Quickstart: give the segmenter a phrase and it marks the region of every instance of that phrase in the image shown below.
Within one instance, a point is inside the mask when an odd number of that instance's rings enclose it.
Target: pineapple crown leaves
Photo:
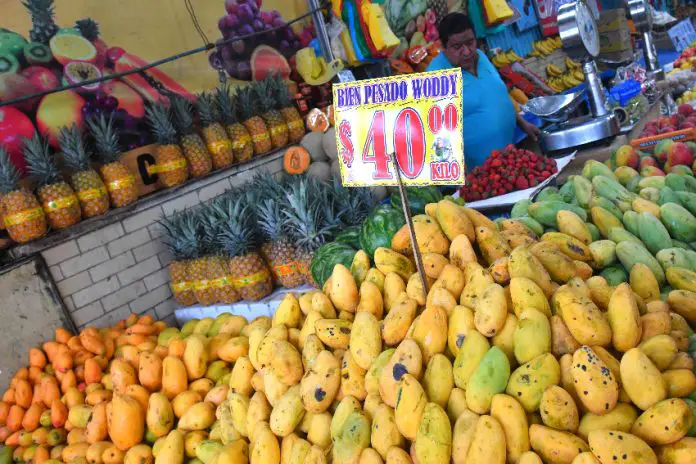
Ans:
[[[250,86],[239,90],[236,95],[237,99],[237,105],[243,120],[247,120],[259,114],[259,103],[257,99],[256,93],[252,87]]]
[[[230,195],[224,195],[220,201],[215,203],[221,210],[224,218],[220,223],[220,228],[216,236],[216,243],[218,248],[223,250],[229,255],[235,257],[240,257],[255,251],[257,247],[256,238],[250,207],[243,198],[234,198]]]
[[[264,113],[275,108],[276,101],[274,96],[275,92],[271,79],[255,82],[252,86],[252,92],[255,99],[258,103],[260,110]]]
[[[347,188],[342,185],[339,179],[334,179],[333,187],[335,199],[338,204],[338,209],[343,212],[342,217],[344,223],[349,226],[360,225],[370,213],[378,204],[377,198],[373,191],[369,188]]]
[[[44,186],[64,182],[55,160],[50,151],[48,141],[37,133],[30,138],[24,138],[24,156],[27,163],[27,169],[28,173],[36,178],[37,182],[40,186]]]
[[[90,170],[90,162],[91,152],[86,145],[83,135],[77,125],[74,124],[69,127],[64,127],[60,129],[59,136],[59,143],[62,150],[63,158],[66,166],[70,169],[77,172]]]
[[[179,96],[171,97],[171,108],[173,117],[173,121],[177,131],[181,134],[187,135],[193,133],[195,130],[193,113],[194,109],[192,104],[184,98]]]
[[[160,144],[165,145],[175,144],[177,141],[177,134],[171,119],[171,111],[162,103],[158,102],[146,107],[146,114],[148,122],[154,135]]]
[[[197,216],[190,210],[184,210],[169,217],[163,216],[157,221],[164,230],[163,242],[176,261],[177,260],[198,258],[199,254],[199,224]]]
[[[281,75],[277,75],[272,78],[273,80],[272,82],[274,90],[275,98],[277,102],[277,108],[284,108],[292,106],[292,102],[289,91],[286,84]]]
[[[76,21],[76,27],[80,32],[83,37],[90,41],[92,41],[99,38],[100,32],[99,24],[90,17],[82,19]]]
[[[210,92],[203,92],[198,95],[196,103],[196,109],[197,109],[201,120],[201,124],[206,127],[217,122],[219,117],[219,108],[215,98]]]
[[[222,120],[227,125],[235,124],[238,120],[234,100],[230,93],[229,85],[225,83],[217,87],[215,91],[215,98]]]
[[[121,153],[119,141],[118,133],[114,126],[112,116],[106,117],[103,113],[98,116],[87,119],[86,123],[92,136],[99,158],[106,164],[112,163],[118,161]]]
[[[312,188],[310,183],[306,178],[302,178],[288,185],[286,201],[283,211],[287,218],[290,234],[299,249],[309,251],[315,251],[329,240],[335,227],[323,217],[319,198],[314,196],[312,201],[308,192]]]
[[[254,176],[251,182],[252,189],[257,193],[258,199],[262,200],[267,199],[278,199],[285,196],[285,186],[288,178],[283,176],[276,178],[276,174],[273,174],[268,171],[259,171]]]
[[[266,240],[273,242],[281,240],[288,233],[287,218],[283,213],[280,202],[270,198],[266,198],[257,204],[258,227]]]
[[[4,193],[8,193],[16,189],[21,176],[20,172],[12,162],[8,153],[4,148],[0,146],[0,192]]]

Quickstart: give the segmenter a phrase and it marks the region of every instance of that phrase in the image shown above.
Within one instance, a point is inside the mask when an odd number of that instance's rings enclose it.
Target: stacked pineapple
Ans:
[[[138,200],[138,190],[134,174],[119,160],[121,153],[117,131],[114,127],[112,117],[107,118],[102,114],[86,121],[95,143],[98,158],[101,162],[100,173],[104,181],[111,200],[111,204],[116,208],[126,206]]]
[[[277,182],[273,175],[266,172],[255,176],[253,183],[253,190],[257,207],[257,223],[264,241],[261,247],[261,252],[269,267],[273,276],[275,284],[286,288],[291,288],[301,285],[304,281],[303,275],[299,272],[295,257],[296,251],[293,243],[289,236],[287,216],[283,212],[283,201],[285,194],[282,183]]]
[[[197,229],[197,219],[191,210],[185,210],[167,218],[162,218],[159,222],[164,232],[163,241],[173,259],[168,266],[171,290],[177,302],[183,306],[190,306],[196,304],[196,297],[193,290],[192,279],[188,272],[188,262],[195,258],[198,249],[196,227]]]
[[[289,141],[294,144],[299,143],[306,133],[304,121],[297,109],[293,104],[286,84],[280,76],[272,80],[277,102],[277,107],[284,118],[288,128]]]
[[[2,199],[0,203],[4,222],[10,238],[19,243],[25,243],[43,236],[47,230],[46,218],[40,205],[33,193],[19,186],[20,174],[16,167],[12,164],[8,153],[0,146],[0,193],[2,193]]]
[[[261,115],[268,129],[270,138],[273,148],[277,149],[287,145],[289,138],[289,130],[284,117],[276,108],[277,100],[277,91],[272,78],[253,84],[253,89],[256,94],[256,98],[259,104]]]
[[[166,187],[171,187],[179,185],[185,182],[188,178],[188,173],[187,160],[182,153],[182,149],[177,143],[177,133],[171,120],[171,111],[161,103],[156,103],[146,108],[146,114],[153,133],[158,141],[159,146],[155,152],[154,156],[156,164],[156,172],[158,173],[160,182]]]
[[[218,202],[219,212],[222,218],[216,240],[216,249],[223,250],[229,257],[229,268],[234,284],[241,298],[246,300],[257,301],[271,293],[273,288],[271,275],[267,266],[259,252],[257,233],[254,222],[253,207],[245,196],[227,194]]]
[[[267,125],[263,118],[260,117],[261,109],[256,93],[252,87],[246,87],[238,91],[237,96],[237,105],[242,119],[242,123],[247,130],[251,137],[254,149],[254,155],[259,156],[269,152],[273,147]]]
[[[204,142],[194,126],[193,113],[193,107],[189,101],[181,97],[176,97],[172,99],[172,105],[173,119],[184,155],[188,162],[191,177],[195,178],[203,176],[207,174],[211,171],[213,166],[210,154]]]
[[[105,184],[97,172],[91,168],[90,163],[91,151],[86,147],[83,135],[76,125],[62,128],[59,134],[59,140],[64,164],[72,173],[70,177],[70,183],[78,198],[82,211],[82,216],[88,218],[105,214],[109,208],[109,197]]]
[[[50,226],[55,229],[63,229],[75,224],[81,219],[81,209],[74,191],[64,180],[53,156],[50,152],[48,141],[36,132],[33,137],[24,141],[24,153],[28,168],[28,173],[34,177],[38,186],[37,194]]]
[[[239,123],[234,103],[230,93],[229,86],[225,85],[221,85],[216,90],[216,99],[227,134],[231,142],[236,162],[245,162],[252,158],[254,152],[254,148],[251,137],[245,126]]]
[[[215,98],[209,93],[204,92],[199,95],[196,103],[202,126],[202,134],[212,158],[213,167],[216,169],[221,169],[232,165],[235,161],[234,152],[232,148],[232,144],[225,130],[220,123],[219,116],[219,110]]]
[[[334,200],[330,197],[327,184],[306,177],[302,177],[289,185],[286,191],[286,197],[283,209],[290,232],[290,236],[296,245],[296,260],[298,269],[305,279],[306,283],[317,286],[310,270],[310,265],[315,252],[323,245],[329,241],[341,224]]]

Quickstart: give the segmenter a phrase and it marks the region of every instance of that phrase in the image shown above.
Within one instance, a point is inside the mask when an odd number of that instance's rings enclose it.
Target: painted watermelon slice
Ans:
[[[250,63],[252,74],[252,80],[262,80],[274,75],[282,75],[284,79],[288,78],[291,72],[288,62],[282,54],[275,49],[267,45],[260,45],[254,50],[250,59]]]

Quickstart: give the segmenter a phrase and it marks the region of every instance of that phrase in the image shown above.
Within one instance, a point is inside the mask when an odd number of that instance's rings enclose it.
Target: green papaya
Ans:
[[[573,183],[569,180],[563,184],[558,193],[561,195],[563,201],[570,203],[574,199],[575,195]]]
[[[639,195],[640,197],[655,203],[659,203],[660,194],[660,190],[656,188],[652,187],[641,188]]]
[[[621,184],[625,186],[632,178],[639,175],[638,171],[628,166],[621,166],[614,171],[614,173]]]
[[[574,192],[574,196],[580,206],[584,208],[589,209],[590,203],[592,196],[593,192],[593,188],[591,182],[584,177],[580,176],[574,176],[572,181],[573,185]]]
[[[529,215],[543,225],[551,227],[557,227],[556,216],[558,211],[565,209],[573,211],[585,221],[587,220],[587,212],[582,208],[559,201],[542,201],[534,203],[528,207]]]
[[[629,180],[625,187],[629,192],[631,192],[635,193],[640,190],[639,184],[643,177],[639,175],[634,177]]]
[[[582,176],[587,179],[592,180],[597,176],[603,176],[616,181],[616,177],[610,168],[606,165],[598,161],[594,160],[588,160],[583,167]]]
[[[649,267],[655,276],[659,284],[663,286],[666,281],[664,271],[657,259],[643,246],[632,241],[623,241],[617,245],[616,250],[617,257],[625,269],[630,272],[634,264],[641,263]]]
[[[675,194],[678,199],[679,200],[673,203],[680,204],[686,208],[690,213],[696,215],[696,193],[687,192],[683,191],[680,191],[675,193]]]
[[[655,254],[661,250],[672,247],[672,240],[668,231],[662,223],[652,214],[644,212],[640,214],[638,219],[640,238],[648,250]]]
[[[608,239],[618,244],[624,241],[632,241],[637,244],[644,245],[640,238],[633,234],[627,230],[619,227],[614,227],[609,230]]]
[[[673,203],[680,204],[681,202],[679,197],[675,191],[669,187],[666,186],[660,189],[660,194],[659,198],[657,202],[660,206],[666,203]]]
[[[4,446],[0,451],[0,464],[11,464],[13,461],[13,454],[15,450],[15,446]]]
[[[692,171],[688,166],[682,165],[675,165],[677,166],[672,166],[671,170],[671,174],[672,173],[684,176],[689,176],[693,177],[694,175]]]
[[[593,177],[592,184],[594,189],[597,194],[611,201],[611,202],[622,201],[630,202],[634,195],[630,192],[616,180],[608,178],[602,175]]]
[[[548,186],[544,188],[537,194],[536,199],[536,201],[543,201],[548,200],[550,195],[551,196],[557,194],[558,194],[558,188],[557,188],[553,186]]]
[[[696,193],[696,179],[692,176],[683,176],[685,180],[688,191],[692,193]]]
[[[601,207],[591,207],[591,213],[592,221],[598,228],[602,236],[606,238],[608,237],[610,229],[616,227],[622,228],[624,227],[621,220],[620,220],[614,215],[612,213]]]
[[[653,188],[662,189],[665,185],[665,178],[662,176],[652,176],[646,177],[641,179],[638,184],[638,189],[649,188]]]
[[[611,240],[599,240],[591,243],[589,246],[593,259],[592,266],[602,269],[612,265],[616,262],[616,243]]]
[[[671,240],[672,244],[672,247],[679,248],[685,250],[691,250],[691,247],[686,243],[682,242],[678,240],[673,239]]]
[[[505,391],[510,375],[510,366],[508,358],[502,350],[498,346],[494,346],[488,350],[470,378],[466,388],[466,402],[469,409],[478,414],[485,414],[489,412],[493,396]]]
[[[665,176],[665,186],[669,187],[675,191],[688,191],[687,183],[686,182],[686,178],[677,174],[670,173]]]
[[[673,238],[686,242],[696,241],[696,217],[682,206],[674,203],[666,203],[660,207],[660,218]]]
[[[661,250],[656,255],[656,259],[664,270],[666,270],[671,267],[678,267],[690,269],[691,265],[686,250],[674,247]]]
[[[611,201],[604,197],[600,196],[594,195],[591,200],[590,207],[600,207],[606,210],[615,216],[617,219],[622,220],[623,212]]]
[[[600,276],[604,278],[610,286],[616,286],[620,284],[628,281],[628,274],[622,265],[615,265],[614,266],[610,266],[604,269],[600,272]]]
[[[528,199],[524,199],[514,204],[510,214],[511,218],[517,218],[525,216],[528,216],[528,206],[532,204],[532,201]]]
[[[528,216],[516,217],[517,221],[521,222],[534,232],[538,237],[544,234],[544,226],[534,219]]]
[[[586,225],[590,232],[593,241],[596,241],[601,239],[601,235],[599,230],[594,224],[590,223],[586,223]]]
[[[626,211],[623,216],[622,221],[626,229],[634,235],[639,235],[638,218],[638,213],[631,211]]]

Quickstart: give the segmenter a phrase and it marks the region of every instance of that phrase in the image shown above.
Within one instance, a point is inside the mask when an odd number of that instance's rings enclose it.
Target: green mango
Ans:
[[[510,366],[508,358],[502,350],[496,346],[492,346],[484,356],[474,372],[468,383],[466,390],[466,399],[467,407],[474,412],[480,414],[485,414],[490,412],[491,401],[494,395],[504,392],[510,376]]]

